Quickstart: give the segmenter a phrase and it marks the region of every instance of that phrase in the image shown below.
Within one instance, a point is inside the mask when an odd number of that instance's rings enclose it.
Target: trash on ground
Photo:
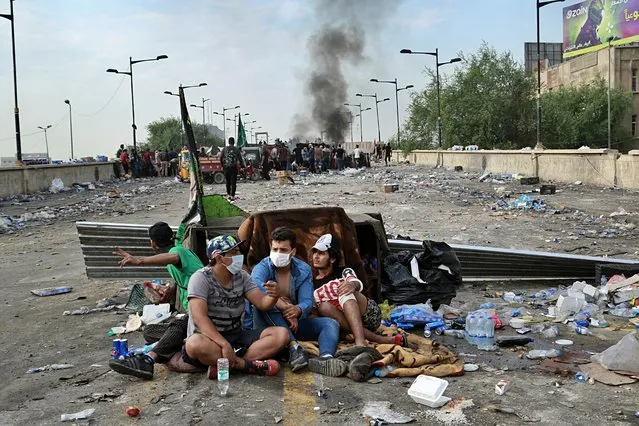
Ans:
[[[410,416],[391,410],[392,403],[389,401],[369,401],[364,406],[361,414],[365,417],[376,420],[382,421],[389,424],[403,424],[412,422],[414,419]]]
[[[598,363],[595,362],[579,366],[583,372],[589,374],[590,377],[596,381],[607,385],[616,386],[635,383],[638,380],[632,377],[616,373],[606,369]]]
[[[90,408],[88,409],[82,410],[82,411],[70,414],[62,414],[61,417],[61,422],[64,422],[82,420],[89,419],[91,415],[95,412],[95,408]]]
[[[163,303],[156,305],[145,305],[143,309],[143,313],[141,318],[142,322],[146,325],[159,323],[167,319],[171,316],[169,303]]]
[[[125,305],[113,305],[108,307],[100,308],[94,308],[82,307],[78,309],[71,311],[64,311],[63,314],[64,316],[71,315],[82,315],[99,312],[104,312],[111,311],[115,309],[122,309]]]
[[[445,380],[439,378],[423,375],[419,375],[408,390],[408,395],[416,402],[420,404],[426,405],[432,408],[438,408],[449,402],[451,399],[443,395],[449,383]]]
[[[60,287],[54,287],[38,289],[31,290],[31,293],[38,296],[43,297],[67,293],[71,292],[73,288],[66,286]]]
[[[65,189],[63,181],[59,178],[54,178],[51,183],[50,187],[49,188],[49,192],[53,193],[57,193],[61,192]]]
[[[508,389],[511,383],[507,380],[500,380],[495,386],[495,393],[498,395],[504,395]]]
[[[136,417],[140,414],[140,410],[138,407],[134,406],[128,406],[127,408],[126,406],[125,413],[130,417]]]
[[[42,367],[33,367],[28,369],[27,372],[29,374],[40,372],[48,371],[57,370],[69,369],[74,367],[74,365],[70,364],[49,364],[51,365],[46,365]]]
[[[634,374],[639,374],[639,349],[639,335],[636,331],[626,335],[617,343],[599,354],[593,355],[591,359],[599,363],[608,370],[626,372]]]

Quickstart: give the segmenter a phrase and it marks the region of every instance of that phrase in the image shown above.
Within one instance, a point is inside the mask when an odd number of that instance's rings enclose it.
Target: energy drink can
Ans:
[[[113,340],[113,344],[112,353],[113,359],[117,360],[119,358],[120,352],[120,339],[115,339]]]

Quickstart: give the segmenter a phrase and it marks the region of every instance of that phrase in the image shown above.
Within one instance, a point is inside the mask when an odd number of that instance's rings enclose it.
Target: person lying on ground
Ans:
[[[162,253],[147,257],[136,257],[118,248],[113,253],[123,258],[119,262],[121,267],[126,265],[147,266],[166,266],[176,285],[159,289],[162,296],[161,302],[173,300],[177,300],[176,309],[181,312],[188,312],[188,282],[192,274],[204,266],[196,254],[174,241],[173,231],[166,222],[158,222],[149,228],[149,236],[152,248]],[[154,363],[169,363],[173,369],[187,372],[191,370],[188,365],[180,362],[182,358],[173,356],[180,352],[187,334],[188,315],[170,321],[168,326],[152,350],[145,356],[137,356],[121,360],[110,360],[109,365],[111,369],[119,373],[152,380],[154,372]]]
[[[222,358],[228,359],[230,368],[245,373],[272,376],[279,372],[280,366],[277,361],[269,358],[282,350],[289,342],[289,335],[287,329],[283,327],[271,326],[246,330],[241,328],[241,318],[245,298],[260,311],[268,311],[274,307],[278,300],[279,289],[277,282],[271,281],[263,283],[264,295],[252,281],[250,275],[242,269],[244,257],[239,250],[239,244],[232,236],[222,235],[212,239],[207,246],[207,254],[210,259],[209,265],[193,274],[188,284],[189,312],[188,337],[182,352],[183,361],[203,369],[208,366],[208,377],[214,380],[217,376],[217,359]]]
[[[313,290],[311,270],[310,266],[296,257],[296,235],[291,229],[280,227],[271,232],[271,254],[255,266],[252,271],[253,281],[266,293],[265,283],[276,281],[279,286],[279,299],[273,310],[259,311],[253,307],[253,327],[259,329],[271,325],[287,327],[290,340],[289,347],[289,364],[292,371],[296,372],[310,365],[306,351],[297,340],[310,341],[318,341],[321,361],[314,362],[311,371],[336,376],[343,375],[347,368],[345,363],[334,358],[339,338],[339,324],[332,318],[310,317],[313,303]]]
[[[400,333],[393,336],[384,336],[376,334],[382,319],[381,311],[377,303],[362,294],[363,287],[362,283],[351,268],[339,267],[340,253],[337,240],[330,234],[325,234],[320,237],[312,249],[312,263],[314,274],[313,285],[315,289],[314,294],[314,300],[320,316],[335,319],[340,325],[341,329],[353,333],[356,346],[366,346],[368,341],[380,344],[397,344],[403,346],[408,346],[406,336]]]

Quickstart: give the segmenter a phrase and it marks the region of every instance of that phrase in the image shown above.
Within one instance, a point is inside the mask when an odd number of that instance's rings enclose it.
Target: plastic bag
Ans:
[[[384,259],[384,269],[386,281],[390,284],[384,288],[383,294],[384,298],[395,304],[414,304],[423,303],[430,299],[433,307],[437,310],[441,304],[450,304],[456,293],[457,288],[462,284],[462,277],[461,264],[454,251],[448,244],[441,242],[423,241],[423,252],[417,255],[407,251],[393,253]],[[423,284],[411,275],[410,262],[416,256],[419,268],[419,274]]]
[[[59,178],[54,178],[51,183],[49,190],[49,192],[54,193],[58,193],[62,191],[64,189],[64,185],[63,181]]]
[[[390,318],[392,322],[399,323],[424,324],[436,321],[441,319],[441,317],[435,313],[430,303],[428,302],[424,304],[406,305],[397,306],[390,313]]]
[[[639,336],[636,331],[625,336],[616,344],[599,354],[593,355],[591,359],[599,363],[608,370],[629,372],[635,374],[639,374],[639,349]]]

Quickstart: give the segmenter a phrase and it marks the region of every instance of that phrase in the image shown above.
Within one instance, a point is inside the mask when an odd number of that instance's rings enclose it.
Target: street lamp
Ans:
[[[608,104],[608,115],[607,119],[608,123],[608,149],[611,150],[611,43],[614,39],[614,37],[610,37],[607,39],[608,45],[608,91],[607,95],[608,99],[607,98]]]
[[[72,110],[70,100],[69,101],[68,99],[63,102],[69,106],[69,118],[70,138],[71,158],[73,161],[74,157],[74,150],[73,139],[72,118]]]
[[[370,79],[371,82],[380,83],[387,83],[395,85],[396,108],[397,124],[397,147],[400,143],[400,121],[399,112],[398,95],[399,91],[405,90],[415,87],[412,85],[408,85],[402,88],[398,88],[398,82],[396,77],[394,80],[386,80]]]
[[[207,124],[206,123],[205,118],[205,103],[211,99],[208,99],[202,98],[202,105],[191,104],[190,106],[193,107],[202,109],[202,113],[203,125]]]
[[[17,73],[16,58],[14,20],[15,19],[13,5],[14,0],[9,0],[10,6],[10,14],[0,14],[0,16],[11,21],[11,31],[12,53],[13,74],[14,90],[14,114],[16,138],[16,162],[20,167],[22,164],[22,154],[21,141],[20,122],[18,100]]]
[[[38,126],[39,129],[43,130],[45,139],[46,152],[47,156],[47,161],[50,162],[50,158],[49,151],[47,134],[47,130],[53,126],[51,125],[50,124],[43,127],[42,126]]]
[[[226,111],[235,110],[233,109],[238,109],[241,107],[238,105],[234,107],[229,107],[227,108],[223,107],[223,109],[222,113],[216,112],[214,110],[213,114],[217,115],[221,115],[223,118],[223,124],[224,130],[223,128],[224,137],[224,141],[225,147],[227,142],[226,139],[226,125],[225,123],[226,119],[225,115]]]
[[[550,4],[564,1],[566,0],[552,0],[544,1],[536,0],[536,13],[537,35],[536,47],[537,51],[537,98],[536,102],[537,106],[537,113],[536,122],[537,126],[536,139],[536,147],[541,147],[541,105],[540,101],[541,93],[541,66],[540,43],[540,10],[541,8]]]
[[[370,95],[366,94],[366,95],[358,93],[356,96],[361,97],[370,97],[375,99],[376,112],[377,116],[378,138],[378,143],[381,143],[381,132],[380,128],[379,111],[378,107],[379,103],[385,102],[390,100],[390,98],[386,98],[382,100],[378,100],[377,97],[377,93]]]
[[[362,109],[362,104],[352,104],[346,103],[343,105],[347,106],[360,108],[359,109],[360,113],[356,116],[359,116],[360,120],[360,143],[364,144],[363,143],[363,132],[362,127],[363,129],[362,122],[362,112],[365,111],[371,110],[371,108],[369,107],[365,109]]]
[[[438,115],[437,119],[438,123],[438,144],[441,149],[442,145],[442,139],[441,116],[441,107],[440,84],[440,78],[439,69],[441,66],[458,62],[461,62],[462,59],[457,57],[445,62],[439,63],[439,55],[438,48],[433,52],[425,52],[413,51],[409,49],[402,49],[399,53],[406,54],[423,54],[428,55],[435,56],[436,60],[436,73],[437,95],[437,101]]]
[[[158,61],[169,57],[166,55],[160,55],[155,58],[148,59],[134,60],[130,56],[129,61],[129,71],[119,71],[116,69],[110,68],[105,71],[109,73],[122,74],[128,75],[130,78],[131,100],[132,110],[132,120],[133,142],[133,157],[137,159],[137,150],[136,131],[137,129],[135,121],[135,112],[134,95],[133,74],[133,70],[132,66],[137,63],[153,61]]]

